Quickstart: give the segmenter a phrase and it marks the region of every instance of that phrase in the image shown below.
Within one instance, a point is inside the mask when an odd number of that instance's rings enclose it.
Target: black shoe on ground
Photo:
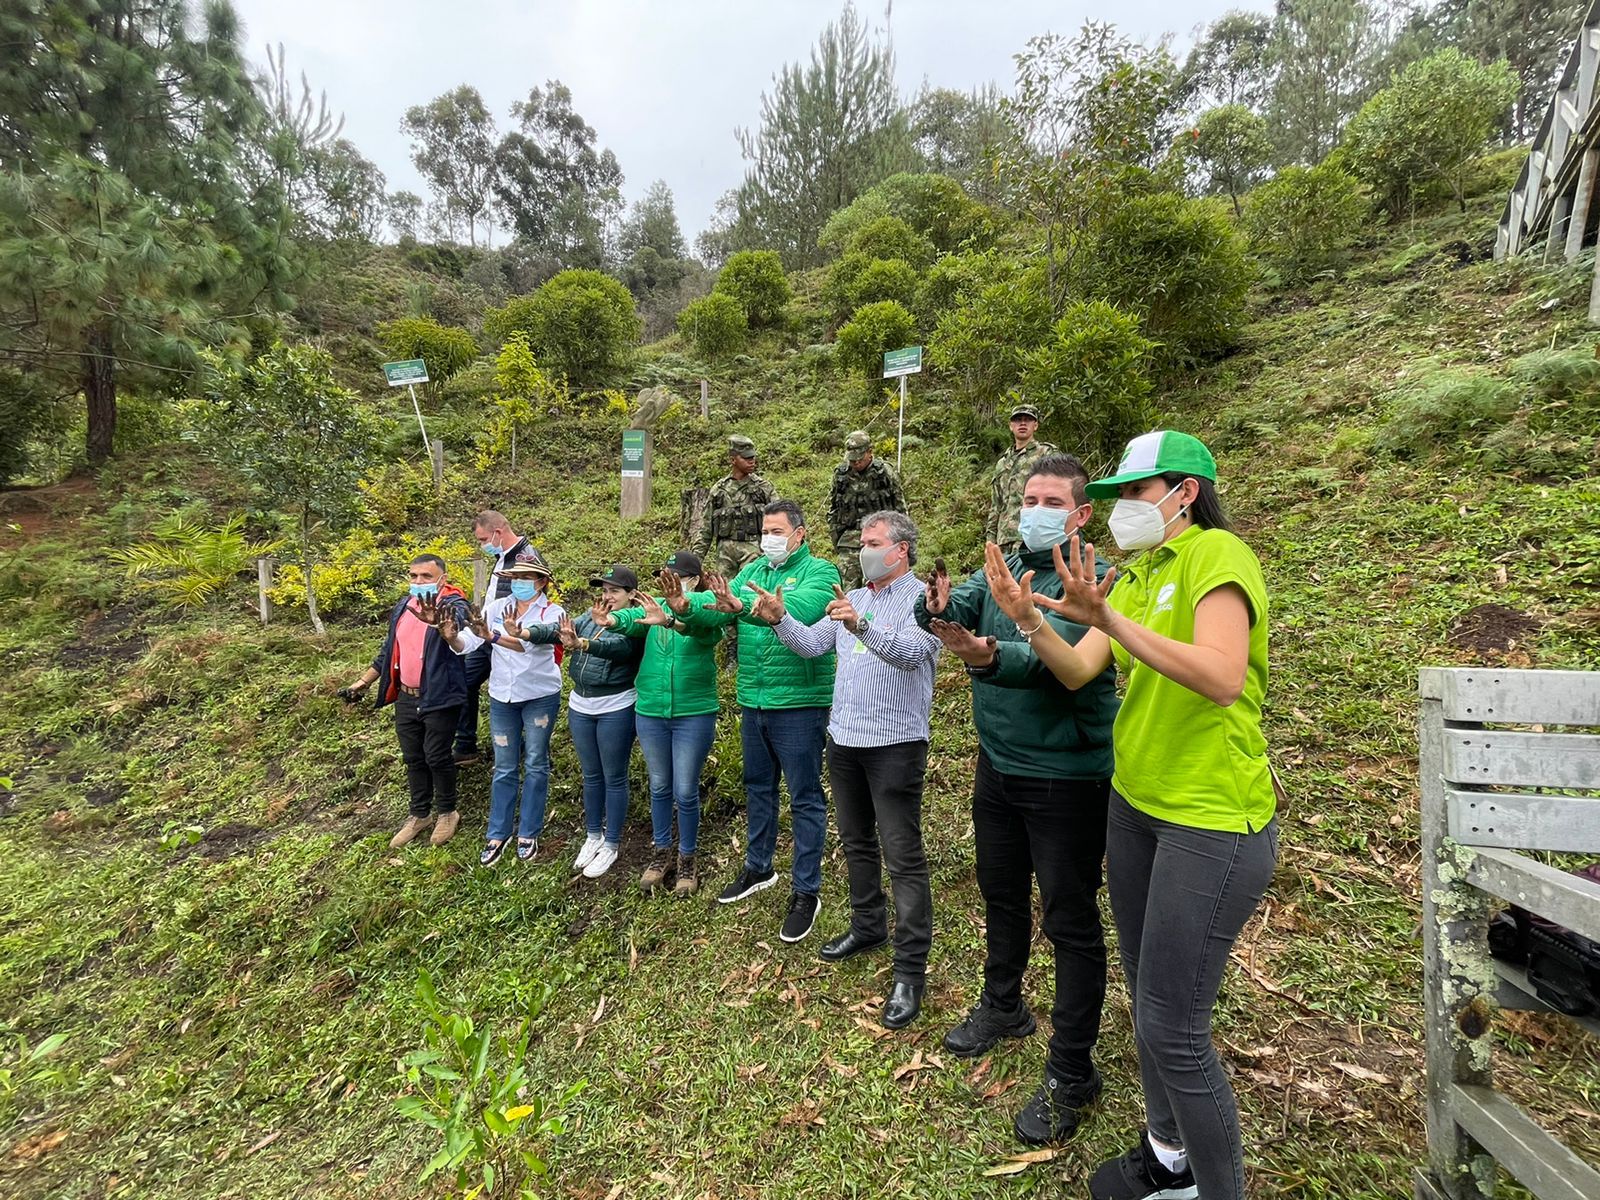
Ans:
[[[1138,1145],[1120,1157],[1100,1164],[1090,1181],[1091,1200],[1197,1200],[1199,1193],[1192,1172],[1186,1167],[1176,1174],[1163,1167],[1142,1136]]]
[[[1065,1140],[1075,1132],[1081,1120],[1082,1111],[1098,1098],[1102,1089],[1102,1081],[1098,1071],[1092,1069],[1088,1079],[1071,1079],[1055,1076],[1047,1071],[1045,1081],[1014,1119],[1014,1133],[1019,1140],[1030,1145],[1044,1145]]]
[[[458,767],[476,764],[481,760],[478,750],[458,750],[453,751],[453,762]]]
[[[943,1042],[945,1048],[959,1057],[976,1057],[990,1050],[1004,1038],[1021,1038],[1033,1034],[1037,1027],[1034,1016],[1026,1005],[1019,1005],[1016,1010],[1006,1011],[994,1007],[985,994],[962,1021],[945,1035]]]
[[[891,1029],[900,1029],[910,1024],[919,1014],[924,985],[896,979],[885,1002],[880,1020],[884,1027]]]
[[[774,870],[769,869],[764,872],[753,871],[747,866],[742,866],[739,874],[717,897],[719,903],[728,904],[741,900],[776,883],[778,878]]]
[[[791,943],[803,940],[811,931],[821,906],[819,896],[793,892],[789,903],[788,911],[780,931],[780,937],[784,942]]]
[[[859,934],[853,929],[849,929],[846,933],[827,942],[819,949],[819,956],[822,960],[830,962],[839,962],[856,955],[881,948],[889,942],[886,934],[873,936]]]

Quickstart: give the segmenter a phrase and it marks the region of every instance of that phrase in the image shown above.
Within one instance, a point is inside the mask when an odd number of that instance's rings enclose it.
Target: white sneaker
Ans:
[[[600,848],[583,870],[583,875],[588,878],[598,878],[606,873],[616,862],[619,856],[619,847],[603,842]]]
[[[573,864],[575,870],[583,870],[588,867],[604,844],[604,834],[588,834]]]

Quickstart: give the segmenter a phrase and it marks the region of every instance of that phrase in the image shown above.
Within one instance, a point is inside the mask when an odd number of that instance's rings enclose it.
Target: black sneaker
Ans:
[[[1047,1071],[1045,1081],[1014,1119],[1014,1132],[1019,1140],[1030,1145],[1043,1145],[1065,1140],[1075,1132],[1080,1122],[1081,1112],[1098,1098],[1102,1089],[1102,1081],[1098,1071],[1091,1069],[1090,1077],[1081,1080],[1055,1076]]]
[[[784,942],[793,943],[804,939],[811,931],[821,906],[819,896],[795,892],[791,896],[787,913],[780,932],[780,937]]]
[[[1142,1137],[1137,1145],[1119,1158],[1102,1163],[1091,1178],[1090,1189],[1092,1200],[1197,1200],[1199,1193],[1192,1174],[1187,1166],[1177,1174],[1163,1167],[1150,1148],[1146,1139]]]
[[[962,1021],[945,1035],[943,1043],[946,1049],[959,1057],[977,1057],[990,1050],[1004,1038],[1021,1038],[1033,1034],[1037,1027],[1034,1016],[1025,1004],[1012,1011],[1004,1011],[994,1006],[985,994]]]
[[[777,873],[770,869],[764,872],[757,872],[744,865],[737,877],[717,897],[719,903],[726,904],[734,903],[777,883]]]

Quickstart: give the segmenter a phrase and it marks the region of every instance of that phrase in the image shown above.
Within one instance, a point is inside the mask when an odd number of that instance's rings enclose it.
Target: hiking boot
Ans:
[[[460,820],[459,811],[452,810],[438,815],[433,832],[430,836],[430,841],[433,846],[442,846],[450,841],[456,833]]]
[[[1120,1157],[1100,1164],[1089,1183],[1092,1200],[1197,1200],[1200,1193],[1186,1162],[1181,1172],[1174,1172],[1163,1167],[1144,1136],[1137,1145]]]
[[[812,930],[816,917],[820,910],[820,896],[794,892],[789,903],[788,910],[780,931],[780,937],[784,942],[793,943],[804,939]]]
[[[757,872],[746,866],[742,866],[739,874],[718,896],[718,903],[731,904],[769,887],[777,882],[777,874],[770,868],[764,872]]]
[[[685,897],[695,892],[698,886],[696,856],[692,854],[686,855],[680,853],[677,858],[676,879],[673,889],[674,896]]]
[[[961,1022],[946,1034],[943,1043],[946,1049],[959,1057],[976,1057],[990,1050],[1004,1038],[1021,1038],[1031,1035],[1037,1028],[1035,1018],[1026,1005],[1021,1004],[1014,1010],[1002,1010],[994,1006],[985,994]]]
[[[1097,1099],[1102,1089],[1102,1081],[1098,1071],[1092,1069],[1088,1079],[1073,1079],[1055,1076],[1047,1071],[1045,1081],[1014,1118],[1014,1133],[1020,1141],[1030,1145],[1042,1145],[1065,1140],[1075,1132],[1081,1120],[1081,1112]]]
[[[398,849],[407,845],[432,824],[432,816],[423,817],[409,816],[389,844],[391,849]]]
[[[671,847],[654,847],[639,880],[640,889],[650,894],[663,885],[673,866],[674,856]]]

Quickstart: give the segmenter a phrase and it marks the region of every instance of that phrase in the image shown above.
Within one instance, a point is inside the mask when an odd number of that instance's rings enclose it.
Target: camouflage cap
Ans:
[[[848,454],[853,458],[858,456],[863,452],[871,448],[872,442],[870,435],[865,430],[857,430],[850,433],[845,440],[845,448]]]
[[[728,446],[729,452],[744,458],[754,458],[756,454],[755,443],[745,435],[735,434],[728,437]]]
[[[1023,402],[1013,404],[1010,414],[1010,419],[1014,419],[1020,416],[1032,419],[1036,421],[1040,420],[1040,414],[1038,409],[1034,404]]]

